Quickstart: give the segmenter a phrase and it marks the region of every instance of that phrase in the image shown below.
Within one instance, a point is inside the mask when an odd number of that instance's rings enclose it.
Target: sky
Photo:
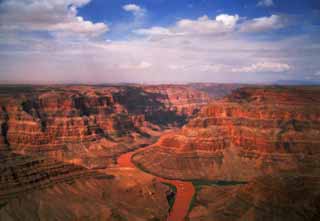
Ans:
[[[0,0],[0,83],[82,83],[93,84],[116,83],[178,83],[201,82],[247,83],[269,83],[290,81],[311,82],[320,82],[320,0],[139,0]]]

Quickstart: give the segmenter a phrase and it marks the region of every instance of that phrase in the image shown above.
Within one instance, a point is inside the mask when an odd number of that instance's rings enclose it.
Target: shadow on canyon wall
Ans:
[[[147,92],[140,88],[134,87],[126,87],[125,90],[113,94],[113,95],[116,102],[122,105],[128,110],[129,114],[138,114],[145,115],[146,120],[154,124],[161,126],[167,126],[173,124],[180,126],[186,123],[187,116],[183,114],[178,114],[176,110],[172,109],[172,110],[165,105],[164,101],[169,100],[168,95],[157,93]]]

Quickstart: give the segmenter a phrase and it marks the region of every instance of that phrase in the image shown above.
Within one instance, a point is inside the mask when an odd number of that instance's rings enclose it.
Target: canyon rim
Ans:
[[[0,0],[0,221],[288,221],[320,221],[320,5],[318,0],[120,0]]]

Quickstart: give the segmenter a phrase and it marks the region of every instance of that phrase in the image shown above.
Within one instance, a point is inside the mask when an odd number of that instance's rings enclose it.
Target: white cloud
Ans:
[[[153,65],[151,63],[144,61],[143,61],[141,62],[137,65],[138,70],[139,69],[147,69],[151,67]]]
[[[144,61],[139,62],[141,63],[131,64],[123,64],[119,66],[121,69],[136,70],[141,70],[148,69],[152,67],[152,64],[150,62]]]
[[[316,72],[315,71],[314,76],[320,77],[320,70]]]
[[[284,27],[287,25],[287,21],[282,17],[278,15],[272,15],[269,17],[263,17],[257,18],[250,20],[245,21],[240,27],[240,31],[245,32],[263,32],[265,31],[279,29]]]
[[[142,8],[139,6],[135,4],[127,4],[123,6],[123,8],[125,11],[136,12],[142,11]]]
[[[206,64],[201,66],[200,67],[200,71],[207,72],[220,72],[228,67],[224,66],[226,65],[220,64]]]
[[[5,0],[0,3],[0,21],[1,29],[15,31],[15,30],[34,31],[62,32],[64,34],[78,34],[89,37],[93,36],[97,36],[109,30],[107,25],[103,23],[94,23],[90,21],[86,21],[81,17],[77,15],[77,8],[88,4],[91,0],[53,0],[49,1],[31,0]]]
[[[217,16],[211,20],[206,14],[200,17],[195,20],[187,19],[182,19],[177,22],[174,26],[166,28],[157,26],[146,29],[140,29],[133,31],[138,34],[154,36],[157,35],[175,36],[194,35],[204,35],[221,34],[231,32],[235,27],[239,19],[239,15],[232,15],[222,14]]]
[[[281,39],[255,39],[255,32],[269,30],[284,27],[286,23],[282,16],[274,16],[250,19],[234,15],[221,14],[214,17],[203,16],[196,19],[182,19],[170,26],[161,27],[157,26],[146,29],[138,29],[146,25],[138,22],[138,17],[134,16],[134,24],[129,24],[127,29],[122,29],[118,33],[128,33],[136,29],[135,33],[143,36],[124,36],[126,40],[115,40],[109,41],[99,38],[89,38],[84,41],[75,41],[73,35],[70,39],[50,38],[42,38],[32,32],[36,30],[47,30],[51,33],[70,34],[84,36],[95,36],[101,34],[107,29],[107,25],[85,20],[78,15],[77,9],[90,1],[88,0],[6,0],[0,2],[0,44],[5,46],[0,49],[0,80],[36,80],[41,79],[64,82],[90,82],[94,83],[109,82],[181,82],[185,81],[250,82],[257,82],[274,81],[280,78],[304,78],[305,73],[314,73],[319,70],[320,50],[319,44],[308,37],[298,36],[288,36]],[[4,25],[19,31],[31,31],[26,34],[15,32],[8,33],[4,31]],[[248,39],[247,32],[253,32]]]
[[[125,5],[121,8],[124,8],[122,9],[128,12],[132,12],[136,17],[143,17],[145,14],[146,12],[147,11],[138,5],[134,4],[127,4]]]
[[[291,66],[287,64],[283,63],[269,62],[260,62],[255,64],[254,64],[237,68],[233,68],[232,71],[232,72],[249,73],[268,72],[285,72],[290,70],[291,68]]]
[[[134,33],[142,35],[165,35],[169,36],[171,35],[175,35],[175,33],[173,33],[170,29],[162,27],[160,27],[154,26],[156,27],[152,27],[148,29],[139,29],[134,31]]]
[[[239,17],[240,16],[236,15],[221,14],[216,17],[216,21],[221,22],[225,25],[228,26],[234,27],[239,19]]]
[[[109,30],[108,26],[103,23],[93,23],[90,21],[84,21],[82,17],[78,16],[74,20],[62,23],[58,23],[49,27],[48,26],[48,30],[56,31],[60,31],[64,32],[69,33],[83,34],[89,36],[97,36],[102,34],[108,31]]]
[[[260,0],[257,4],[258,6],[263,7],[270,7],[274,6],[274,4],[273,0]]]
[[[303,53],[306,49],[300,51],[297,47],[311,45],[305,40],[292,40],[264,42],[259,41],[233,38],[219,39],[218,43],[213,42],[211,37],[193,39],[188,36],[182,36],[175,38],[169,38],[164,41],[150,41],[143,39],[127,41],[95,42],[82,42],[78,44],[59,44],[49,41],[41,41],[42,47],[38,50],[36,44],[31,42],[29,48],[22,51],[8,50],[0,50],[0,80],[34,80],[41,79],[64,82],[90,82],[94,83],[109,82],[170,82],[195,81],[240,82],[244,83],[255,82],[275,81],[281,77],[286,78],[304,78],[307,68],[314,70],[320,70],[319,61],[319,48],[312,54],[309,54],[316,49],[310,49],[305,57]],[[190,42],[187,46],[183,43],[187,38]],[[292,62],[295,66],[291,67]]]
[[[173,28],[179,31],[180,32],[190,34],[216,34],[230,32],[234,28],[236,24],[239,19],[239,15],[229,15],[223,14],[217,16],[213,19],[211,19],[206,15],[203,16],[198,18],[197,20],[183,19],[177,22],[176,26]]]
[[[232,33],[247,32],[263,32],[267,31],[280,29],[286,27],[289,23],[287,18],[283,16],[277,15],[272,15],[268,17],[262,17],[250,19],[240,18],[238,14],[232,15],[225,14],[221,14],[211,19],[206,14],[194,20],[190,19],[182,19],[176,22],[173,26],[167,27],[161,27],[157,26],[145,29],[139,29],[134,31],[134,33],[142,35],[157,36],[184,36],[188,35],[197,36],[203,35],[220,36],[224,34]]]

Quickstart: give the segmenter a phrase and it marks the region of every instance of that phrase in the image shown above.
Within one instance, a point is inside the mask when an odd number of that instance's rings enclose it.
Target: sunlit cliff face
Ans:
[[[0,80],[4,82],[39,82],[97,83],[124,82],[188,82],[192,81],[203,82],[207,81],[242,82],[270,82],[290,80],[311,81],[315,82],[319,80],[319,32],[317,28],[319,15],[319,6],[315,0],[301,1],[291,5],[289,1],[253,1],[228,3],[217,1],[192,1],[188,3],[180,1],[171,2],[163,1],[150,2],[143,0],[129,4],[120,1],[70,0],[41,1],[35,0],[5,0],[0,2]]]
[[[161,176],[169,178],[176,178],[192,180],[235,180],[246,181],[256,177],[268,174],[276,174],[282,172],[290,172],[301,173],[313,171],[320,167],[317,161],[319,156],[317,148],[320,139],[319,134],[320,129],[318,124],[319,112],[317,104],[320,102],[319,98],[313,95],[319,88],[275,88],[241,89],[233,93],[226,99],[207,105],[177,133],[162,136],[155,145],[153,149],[149,149],[134,156],[133,160],[139,163],[144,169]]]

